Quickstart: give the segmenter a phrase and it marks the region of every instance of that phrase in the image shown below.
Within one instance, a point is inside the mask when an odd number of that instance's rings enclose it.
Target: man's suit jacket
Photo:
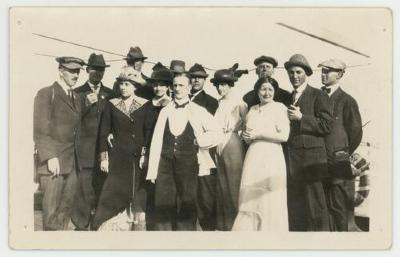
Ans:
[[[330,97],[331,104],[333,107],[333,116],[334,120],[332,129],[330,134],[325,137],[325,142],[328,156],[328,160],[330,175],[336,178],[352,179],[352,174],[349,157],[356,149],[359,145],[361,141],[363,132],[362,131],[362,126],[361,117],[356,100],[345,92],[339,87]]]
[[[206,93],[205,92],[203,89],[201,92],[200,92],[195,96],[192,99],[193,102],[207,109],[207,110],[210,114],[214,115],[218,107],[218,101],[214,98]]]
[[[288,107],[291,103],[291,93],[283,89],[279,88],[279,84],[278,83],[275,79],[271,78],[273,84],[278,88],[274,96],[274,101],[282,103],[286,106]],[[247,105],[249,110],[252,106],[259,104],[260,102],[258,95],[253,91],[255,90],[251,90],[243,96],[243,100]]]
[[[300,107],[302,117],[300,121],[291,121],[291,129],[288,141],[289,161],[290,168],[289,171],[289,176],[295,179],[299,179],[309,181],[314,181],[322,179],[328,175],[327,164],[327,158],[324,137],[332,131],[332,109],[328,95],[320,90],[307,85],[302,94],[295,105]]]
[[[76,147],[79,137],[81,107],[80,105],[81,101],[76,93],[73,93],[74,97],[74,104],[59,84],[56,82],[51,86],[39,90],[35,98],[34,105],[34,139],[39,161],[38,174],[49,174],[47,166],[47,161],[52,158],[57,157],[60,165],[60,174],[68,174],[74,169],[76,162]]]
[[[98,97],[98,101],[90,105],[86,101],[86,95],[93,93],[87,81],[85,84],[75,89],[75,92],[80,95],[81,103],[83,107],[82,110],[80,138],[78,146],[78,149],[80,164],[82,168],[91,168],[95,167],[98,163],[99,159],[97,150],[98,142],[98,133],[101,115],[103,110],[106,103],[113,95],[113,91],[101,84]]]

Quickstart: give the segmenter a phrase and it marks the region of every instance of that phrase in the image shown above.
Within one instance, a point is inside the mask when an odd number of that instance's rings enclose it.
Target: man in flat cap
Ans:
[[[126,57],[124,58],[126,61],[127,66],[132,67],[136,70],[140,72],[144,81],[148,78],[143,74],[142,69],[144,62],[147,58],[147,57],[143,55],[142,50],[137,46],[134,47],[130,47],[130,49]],[[145,83],[136,89],[135,94],[136,96],[144,98],[148,100],[152,99],[154,96],[154,94],[151,86],[150,86]],[[114,84],[114,89],[116,88],[116,84]]]
[[[278,82],[271,77],[274,73],[274,68],[276,68],[278,64],[277,60],[273,57],[262,55],[254,60],[254,64],[256,67],[256,73],[258,76],[258,78],[269,77],[278,89],[275,94],[274,99],[275,101],[280,102],[288,106],[290,105],[291,96],[289,92],[278,87]],[[243,101],[247,104],[249,109],[254,105],[259,104],[259,98],[255,93],[253,89],[243,96]]]
[[[287,71],[291,83],[293,87],[292,102],[288,109],[288,114],[290,121],[291,128],[288,143],[289,170],[287,187],[288,191],[288,203],[289,225],[290,231],[325,231],[329,230],[329,215],[322,181],[328,176],[327,159],[324,137],[332,131],[332,108],[330,104],[328,96],[320,90],[309,86],[307,82],[307,77],[312,75],[313,72],[307,60],[303,55],[295,54],[284,65]]]
[[[322,90],[328,94],[333,108],[333,114],[334,120],[332,129],[330,134],[325,137],[325,141],[328,157],[328,168],[330,177],[326,181],[325,186],[327,202],[331,220],[331,231],[349,231],[348,224],[354,214],[354,196],[355,192],[354,179],[350,162],[350,157],[360,144],[362,137],[362,125],[361,118],[357,102],[354,98],[341,89],[340,81],[345,71],[346,66],[344,62],[338,59],[329,59],[318,65],[322,70],[321,78],[323,86]]]
[[[198,209],[199,223],[202,229],[208,231],[216,230],[216,169],[211,169],[211,173],[209,175],[199,176],[198,187]],[[218,101],[203,90],[206,79],[208,76],[204,68],[201,64],[195,63],[189,70],[189,74],[191,87],[190,98],[193,102],[203,107],[212,115],[214,115],[218,107]],[[211,156],[214,157],[216,149],[211,147],[210,152]]]
[[[83,60],[73,57],[58,57],[56,59],[59,64],[58,68],[59,72],[59,79],[50,86],[39,90],[34,101],[34,141],[38,159],[37,162],[40,186],[44,194],[42,203],[43,217],[43,230],[64,230],[71,229],[70,222],[71,212],[73,208],[77,185],[77,177],[76,170],[78,169],[77,154],[77,145],[80,123],[81,109],[79,96],[73,91],[73,87],[77,82],[81,68],[84,64]]]
[[[105,70],[110,65],[106,65],[103,55],[99,55],[92,53],[89,57],[86,70],[88,74],[88,80],[81,86],[75,89],[75,92],[81,96],[83,109],[82,112],[81,131],[78,149],[80,164],[80,170],[78,174],[78,191],[74,210],[72,214],[72,219],[78,230],[85,230],[89,228],[91,213],[94,209],[96,205],[96,201],[101,191],[101,187],[105,179],[105,173],[99,171],[99,164],[97,144],[99,125],[102,112],[106,103],[113,95],[112,89],[104,86],[102,82]]]

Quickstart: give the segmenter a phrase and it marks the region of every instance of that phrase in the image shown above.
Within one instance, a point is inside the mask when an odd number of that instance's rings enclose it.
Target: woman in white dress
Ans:
[[[249,111],[246,117],[246,126],[245,130],[242,134],[243,139],[249,144],[249,148],[246,154],[244,163],[240,189],[239,202],[239,212],[234,223],[233,230],[244,230],[281,232],[288,231],[287,197],[286,184],[286,166],[281,144],[287,141],[289,135],[290,125],[287,115],[287,109],[283,104],[273,101],[274,94],[276,89],[268,78],[260,78],[256,83],[254,89],[260,100],[260,104],[253,106]]]
[[[224,134],[224,138],[221,143],[217,147],[216,161],[217,165],[216,202],[216,230],[229,231],[231,230],[238,211],[238,203],[239,193],[244,157],[244,143],[238,133],[242,130],[247,111],[247,106],[240,98],[235,96],[232,90],[234,83],[237,79],[231,70],[218,70],[211,81],[216,87],[221,97],[219,101],[219,106],[215,114],[215,118],[223,129]]]

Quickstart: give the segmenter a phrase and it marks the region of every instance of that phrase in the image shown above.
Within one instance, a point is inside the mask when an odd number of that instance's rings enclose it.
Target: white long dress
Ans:
[[[282,147],[280,142],[287,140],[289,134],[290,126],[289,120],[287,116],[287,109],[282,103],[272,102],[262,106],[256,105],[251,108],[246,117],[246,128],[250,128],[257,131],[265,131],[272,135],[276,135],[277,142],[262,140],[256,140],[251,143],[245,157],[241,182],[239,197],[239,212],[236,218],[233,226],[233,230],[244,230],[280,232],[288,231],[287,191],[286,190],[286,166]]]

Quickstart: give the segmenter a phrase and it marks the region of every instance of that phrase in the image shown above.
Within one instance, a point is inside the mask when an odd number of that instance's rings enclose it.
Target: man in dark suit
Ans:
[[[99,171],[99,161],[97,147],[98,133],[101,115],[105,104],[113,95],[113,91],[103,85],[102,80],[106,67],[110,67],[105,62],[103,55],[97,55],[93,52],[89,57],[86,70],[89,77],[87,82],[81,86],[75,89],[75,92],[81,96],[83,109],[82,115],[80,139],[78,146],[78,150],[80,163],[80,170],[78,174],[78,188],[75,207],[71,217],[78,230],[88,230],[91,214],[94,209],[101,190],[102,185],[105,179],[105,173]]]
[[[354,214],[354,201],[355,189],[353,175],[350,162],[350,157],[360,144],[362,137],[362,124],[359,109],[355,99],[341,89],[339,82],[345,71],[346,66],[343,61],[336,59],[331,59],[318,64],[322,69],[321,77],[323,86],[322,90],[328,94],[332,104],[334,121],[331,133],[325,137],[325,141],[328,159],[329,178],[325,184],[325,190],[328,208],[331,219],[331,231],[349,231],[348,224]]]
[[[34,140],[35,146],[38,156],[38,170],[40,187],[43,192],[43,200],[42,204],[43,216],[43,230],[62,230],[71,229],[70,222],[71,212],[73,208],[76,191],[77,182],[76,171],[79,165],[77,161],[77,145],[80,123],[81,109],[79,96],[72,89],[78,79],[81,68],[84,64],[83,60],[73,57],[57,57],[56,59],[59,64],[59,69],[60,79],[51,86],[43,88],[37,92],[34,102]]]
[[[256,67],[256,73],[258,76],[258,78],[269,77],[274,85],[274,87],[278,88],[274,95],[274,99],[276,102],[280,102],[288,106],[290,105],[291,97],[290,93],[283,89],[279,88],[278,82],[271,77],[274,73],[274,68],[276,68],[278,64],[277,60],[273,57],[267,56],[262,55],[254,60],[254,64]],[[254,105],[259,104],[259,98],[255,92],[251,90],[243,96],[243,101],[247,104],[249,109]]]
[[[290,121],[291,129],[288,141],[289,170],[287,187],[288,191],[288,203],[289,225],[290,231],[325,231],[329,230],[329,217],[322,180],[328,176],[327,161],[327,156],[325,146],[324,137],[332,131],[332,109],[327,95],[320,90],[312,87],[307,84],[307,79],[313,72],[306,58],[299,54],[295,54],[284,65],[286,69],[291,83],[294,89],[292,95],[292,103],[288,109],[288,114]]]
[[[200,225],[203,230],[211,231],[216,229],[216,176],[216,169],[211,169],[211,175],[198,176],[198,216]],[[202,65],[195,63],[189,70],[191,89],[190,99],[195,103],[205,108],[210,114],[214,115],[218,107],[218,101],[214,98],[206,93],[203,88],[208,75]],[[210,155],[214,158],[215,148],[210,148]]]

